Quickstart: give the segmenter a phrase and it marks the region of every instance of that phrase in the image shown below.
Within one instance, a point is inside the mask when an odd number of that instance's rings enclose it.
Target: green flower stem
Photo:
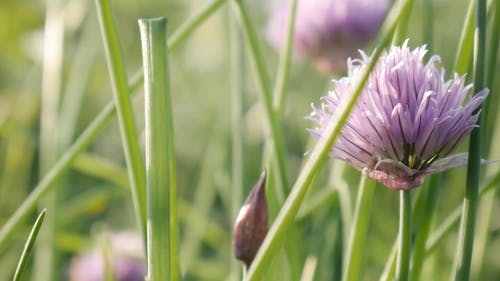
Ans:
[[[453,229],[459,222],[461,217],[461,207],[456,207],[451,213],[443,222],[439,224],[441,226],[435,230],[428,240],[425,247],[426,251],[426,255],[428,255],[435,250],[437,246]],[[491,190],[496,189],[500,187],[500,172],[493,177],[480,189],[479,196],[481,198],[485,195]]]
[[[286,99],[288,80],[290,75],[291,63],[291,56],[293,48],[296,12],[297,4],[297,0],[290,0],[288,9],[287,30],[285,42],[281,51],[280,56],[278,69],[277,73],[277,81],[275,85],[273,96],[274,97],[273,104],[274,109],[276,113],[277,118],[282,118],[284,110],[284,103]]]
[[[410,255],[411,243],[411,197],[410,190],[401,190],[400,193],[400,209],[399,222],[398,249],[396,271],[396,281],[405,281],[409,280]]]
[[[476,213],[478,198],[478,191],[480,175],[482,144],[481,136],[482,132],[482,116],[480,116],[477,124],[479,127],[474,128],[471,134],[469,146],[469,156],[465,194],[463,205],[460,233],[455,261],[455,273],[454,271],[455,280],[460,281],[470,280],[470,268],[472,255],[474,236]],[[483,89],[485,85],[485,61],[486,39],[486,0],[476,0],[476,21],[474,61],[474,94]]]
[[[67,149],[39,183],[34,188],[30,194],[16,210],[0,230],[0,252],[6,247],[14,233],[28,216],[36,207],[38,200],[55,186],[54,184],[70,167],[79,154],[85,150],[99,134],[110,121],[116,112],[115,104],[111,100],[91,122],[71,146]],[[175,41],[170,39],[167,44],[170,51],[178,47],[182,40],[187,37],[205,20],[217,10],[224,0],[217,0],[208,5],[197,14],[185,23],[172,37],[178,38]],[[129,83],[129,88],[132,93],[136,93],[142,84],[143,80],[143,74],[141,70],[135,74]]]
[[[417,224],[424,220],[423,215],[425,205],[427,198],[427,192],[429,181],[426,181],[424,187],[419,189],[420,192],[417,193],[417,197],[412,205],[412,224]],[[396,264],[398,252],[399,242],[397,238],[392,246],[391,251],[387,260],[382,274],[379,280],[384,281],[394,280],[396,272]]]
[[[275,158],[277,162],[278,168],[279,178],[281,182],[281,190],[283,191],[288,187],[284,154],[284,145],[276,116],[274,113],[270,83],[268,79],[264,60],[260,50],[256,33],[251,23],[249,14],[242,0],[235,0],[234,2],[236,5],[240,21],[244,31],[245,36],[249,44],[249,49],[251,53],[252,61],[255,67],[263,103],[265,109],[267,122],[269,127],[272,141]]]
[[[440,183],[441,175],[432,175],[428,177],[425,185],[421,191],[422,192],[423,204],[419,217],[420,217],[420,221],[418,225],[418,230],[415,243],[413,250],[412,263],[410,274],[410,280],[419,280],[425,258],[425,244],[427,240],[432,222],[434,210],[436,204],[437,192],[440,187]]]
[[[486,85],[490,90],[489,100],[485,105],[483,112],[484,119],[483,122],[483,149],[485,158],[490,158],[490,151],[495,151],[496,142],[494,140],[494,135],[498,111],[499,96],[494,89],[494,80],[497,62],[500,33],[500,0],[494,0],[488,7],[488,18],[492,17],[492,22],[490,34],[491,38],[489,41],[487,60],[487,74]],[[489,244],[492,239],[490,239],[491,224],[496,206],[497,191],[493,190],[480,199],[479,209],[477,217],[482,218],[478,222],[475,238],[472,265],[471,280],[480,280],[482,270],[485,264],[484,262]],[[494,167],[487,167],[486,174],[499,169]]]
[[[454,66],[453,69],[460,75],[464,75],[468,70],[472,53],[474,32],[474,13],[475,1],[469,1],[469,4],[465,18],[464,25],[463,25],[459,43],[455,58]]]
[[[25,268],[34,243],[36,239],[46,214],[46,209],[43,209],[36,220],[31,230],[18,263],[14,274],[13,281],[20,281]]]
[[[408,37],[408,28],[410,20],[411,15],[410,10],[411,12],[412,4],[409,8],[408,12],[403,15],[399,23],[394,36],[393,37],[392,44],[398,46],[402,44]],[[401,2],[404,0],[395,0]]]
[[[146,176],[142,158],[138,141],[138,136],[135,124],[129,89],[126,78],[125,67],[123,57],[111,11],[109,0],[95,0],[95,2],[103,40],[114,99],[117,106],[117,112],[124,152],[129,174],[129,178],[133,203],[136,216],[140,228],[145,234],[146,226]]]
[[[490,46],[487,48],[489,52],[487,58],[488,58],[486,86],[490,89],[489,102],[485,104],[483,114],[484,118],[483,129],[485,139],[484,142],[485,143],[484,148],[485,155],[489,155],[491,148],[492,137],[497,123],[495,121],[497,117],[500,95],[496,94],[493,90],[495,83],[495,78],[499,48],[500,40],[500,0],[492,1],[491,9],[493,16],[491,30],[491,39],[489,40]]]
[[[264,269],[279,249],[284,235],[293,221],[303,199],[308,190],[313,179],[330,150],[334,142],[341,130],[357,100],[364,86],[382,51],[382,48],[378,48],[374,52],[369,63],[361,73],[359,83],[353,90],[353,94],[348,96],[349,98],[341,101],[334,115],[325,129],[323,134],[310,154],[308,159],[301,170],[294,186],[270,229],[251,266],[246,280],[251,281],[261,280]],[[378,41],[380,46],[384,46],[389,43],[392,36],[402,14],[408,10],[408,5],[412,3],[412,0],[408,0],[399,4],[392,8],[382,27],[382,34]]]
[[[177,254],[171,254],[170,250],[172,245],[170,228],[171,224],[165,219],[166,215],[171,213],[171,196],[172,186],[173,158],[173,123],[171,111],[170,90],[169,91],[168,57],[166,47],[166,30],[167,22],[166,18],[157,18],[155,19],[140,19],[139,24],[141,39],[145,85],[145,117],[146,149],[147,197],[147,250],[148,280],[152,281],[171,280],[171,258],[176,258]]]
[[[244,106],[243,100],[244,94],[244,52],[241,35],[238,29],[237,20],[231,10],[232,9],[228,9],[230,62],[230,82],[231,88],[230,92],[231,100],[231,189],[231,221],[236,221],[237,216],[243,202],[244,178],[244,140],[243,138],[244,124],[243,110]],[[231,280],[241,280],[241,266],[237,259],[231,258]]]
[[[348,240],[347,251],[344,265],[345,265],[342,277],[342,281],[354,281],[358,280],[360,270],[360,266],[366,238],[370,215],[372,210],[371,208],[372,204],[375,187],[376,185],[374,181],[370,180],[363,176],[360,181],[355,210],[353,220],[351,224],[350,234]]]
[[[39,175],[45,175],[50,168],[56,161],[59,154],[58,137],[61,127],[58,126],[60,101],[62,94],[62,81],[64,49],[64,36],[65,32],[64,17],[64,1],[58,0],[49,0],[47,4],[44,32],[43,55],[41,95],[40,100],[40,111],[39,150]],[[50,192],[41,199],[39,208],[47,208],[52,211],[46,216],[44,229],[40,232],[38,241],[34,252],[33,281],[53,280],[57,278],[55,272],[58,267],[59,255],[55,248],[55,243],[57,232],[57,212],[59,198],[58,194],[54,192]]]

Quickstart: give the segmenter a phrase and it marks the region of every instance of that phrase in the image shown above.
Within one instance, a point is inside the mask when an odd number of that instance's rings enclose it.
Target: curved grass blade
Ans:
[[[36,239],[41,226],[45,217],[47,210],[43,209],[36,220],[31,230],[25,245],[19,261],[15,272],[12,281],[20,281],[25,268],[34,243]]]

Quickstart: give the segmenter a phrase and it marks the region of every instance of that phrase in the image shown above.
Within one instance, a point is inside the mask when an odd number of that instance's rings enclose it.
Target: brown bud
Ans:
[[[233,248],[235,257],[249,267],[253,260],[268,231],[268,212],[265,194],[266,171],[264,171],[255,186],[253,187],[244,204],[240,210],[234,226]]]

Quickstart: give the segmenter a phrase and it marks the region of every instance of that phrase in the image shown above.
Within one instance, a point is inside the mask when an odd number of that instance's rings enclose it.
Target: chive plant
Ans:
[[[65,280],[65,264],[77,265],[78,253],[90,249],[89,228],[103,222],[107,228],[134,227],[147,246],[137,257],[140,279],[155,280],[295,280],[423,280],[428,278],[457,280],[498,279],[499,263],[488,250],[495,246],[495,208],[500,172],[494,160],[498,151],[496,74],[499,38],[499,1],[474,0],[467,6],[449,2],[450,11],[464,16],[463,26],[453,25],[444,37],[441,28],[452,17],[447,10],[429,0],[415,6],[413,0],[390,1],[373,0],[369,9],[353,8],[358,1],[331,1],[277,0],[268,6],[262,2],[211,0],[203,4],[180,1],[139,6],[127,1],[111,4],[109,0],[95,0],[96,19],[86,5],[84,17],[76,12],[72,0],[59,7],[61,14],[53,13],[52,1],[46,6],[45,30],[58,30],[55,22],[64,25],[63,30],[46,36],[40,113],[28,124],[20,123],[16,114],[2,115],[16,97],[8,94],[0,107],[0,200],[10,203],[0,206],[0,270],[17,281],[33,277]],[[122,280],[111,245],[101,245],[96,274],[103,280]],[[11,146],[22,138],[39,148],[40,165],[15,166],[28,152],[15,154],[21,145]],[[83,109],[101,99],[92,93],[104,90],[108,82],[114,98],[95,116]],[[122,146],[117,159],[112,159],[104,150],[115,145],[107,127],[110,123],[117,128]],[[335,77],[329,93],[314,102],[320,94],[312,81],[330,81]],[[448,168],[465,167],[463,190]],[[16,166],[25,171],[23,175],[34,183],[32,189],[18,184]],[[144,92],[143,108],[134,108],[132,97],[143,88]],[[28,225],[37,207],[46,208],[48,215],[42,227],[45,211],[40,213],[34,225]],[[456,243],[456,257],[438,250],[451,243]],[[243,198],[256,181],[259,187],[244,204]],[[127,30],[128,23],[139,19],[139,32]],[[137,45],[142,42],[142,68],[132,67],[140,57]],[[9,198],[13,190],[24,196],[21,203]],[[308,112],[313,101],[311,112],[302,123],[294,121]],[[263,13],[270,18],[268,26],[260,25]],[[323,167],[329,156],[334,159],[330,170]],[[443,52],[443,46],[457,45],[454,52]],[[169,17],[171,35],[167,36],[165,15]],[[256,123],[263,121],[265,128],[256,134]],[[257,180],[258,172],[267,169],[267,176]],[[58,200],[43,200],[46,194],[54,194]],[[36,256],[33,266],[29,263],[30,251]],[[31,248],[41,228],[38,240],[40,247]],[[231,254],[235,252],[245,265],[239,264]],[[464,145],[471,131],[468,154]],[[94,43],[100,39],[96,25],[100,27],[102,45]],[[30,175],[41,170],[41,180]],[[144,115],[145,126],[135,120]],[[419,8],[423,18],[413,17]],[[41,82],[31,77],[26,84]],[[489,165],[485,173],[481,172],[484,162]],[[365,44],[377,33],[368,49]],[[475,224],[477,215],[486,221]],[[163,17],[145,19],[153,13]],[[452,72],[443,70],[453,62]],[[353,23],[364,19],[366,26]],[[279,56],[266,43],[279,50]],[[29,236],[21,233],[31,227]],[[360,38],[359,31],[371,38]]]

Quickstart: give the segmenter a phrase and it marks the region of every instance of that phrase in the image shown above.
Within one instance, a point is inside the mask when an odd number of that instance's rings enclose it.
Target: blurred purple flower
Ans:
[[[122,232],[110,234],[108,238],[109,246],[110,263],[113,271],[113,277],[118,281],[143,281],[147,273],[143,253],[142,239],[139,236],[131,233]],[[70,265],[69,276],[69,281],[101,281],[105,280],[105,261],[103,255],[103,249],[94,249],[90,251],[73,258]]]
[[[299,57],[305,57],[311,59],[319,71],[327,73],[344,69],[344,62],[348,57],[356,54],[357,49],[363,48],[376,34],[388,10],[388,0],[297,0],[297,12],[295,24],[294,54]],[[267,32],[269,40],[274,47],[279,48],[285,42],[288,14],[288,0],[278,0],[272,10]]]
[[[389,53],[383,52],[360,97],[331,152],[331,156],[345,161],[363,171],[364,175],[380,182],[392,189],[410,189],[421,185],[426,174],[440,172],[452,167],[464,166],[467,162],[467,154],[463,153],[447,157],[466,137],[475,126],[480,111],[478,110],[488,94],[488,89],[484,89],[472,97],[466,104],[462,105],[466,96],[471,92],[472,85],[464,85],[464,78],[455,74],[452,80],[444,81],[444,70],[439,68],[440,56],[432,56],[426,65],[422,61],[427,51],[425,45],[410,52],[406,41],[402,47],[392,47]],[[348,76],[334,82],[334,88],[327,96],[323,97],[321,108],[314,107],[309,118],[317,123],[318,127],[308,131],[317,139],[322,133],[341,99],[348,95],[359,79],[361,70],[370,59],[361,51],[362,58],[358,60],[348,60]]]

